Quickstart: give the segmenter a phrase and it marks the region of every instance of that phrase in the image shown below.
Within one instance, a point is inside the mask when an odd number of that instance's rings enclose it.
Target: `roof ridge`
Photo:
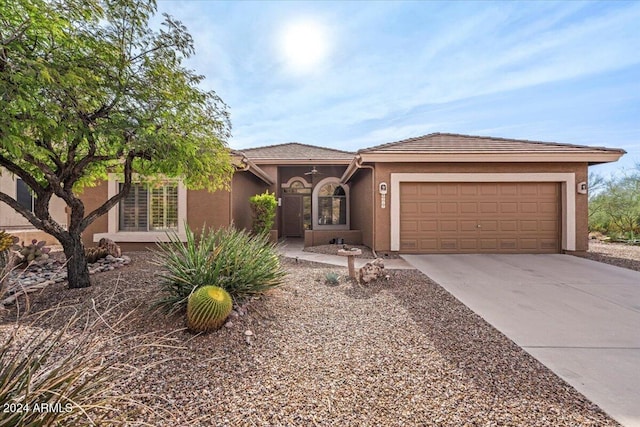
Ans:
[[[274,144],[241,149],[237,151],[243,152],[243,153],[247,151],[261,149],[266,149],[278,147],[282,147],[288,145],[295,145],[325,150],[337,152],[344,154],[355,154],[355,152],[342,150],[337,149],[333,148],[308,144],[297,142],[289,142],[285,143]]]

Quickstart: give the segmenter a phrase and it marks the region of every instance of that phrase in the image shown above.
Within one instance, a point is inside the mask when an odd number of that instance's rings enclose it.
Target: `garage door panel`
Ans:
[[[457,232],[458,230],[458,221],[456,220],[441,220],[439,223],[439,231],[444,232]]]
[[[500,239],[499,241],[499,245],[501,250],[512,250],[517,249],[517,240],[516,238],[512,238],[510,239]]]
[[[474,251],[478,249],[477,239],[473,238],[472,239],[468,239],[462,238],[463,239],[459,239],[460,245],[460,249],[464,251]]]
[[[478,203],[474,201],[475,202],[461,202],[459,207],[460,209],[460,213],[463,214],[467,214],[471,213],[474,214],[478,213]]]
[[[518,226],[519,224],[519,231],[524,232],[536,232],[538,229],[538,221],[536,220],[520,220]]]
[[[534,238],[521,238],[523,239],[519,239],[519,247],[525,250],[534,250],[538,249],[538,239]]]
[[[558,222],[555,220],[541,220],[539,221],[540,231],[544,232],[548,232],[557,233],[558,227]]]
[[[461,220],[460,223],[460,230],[463,232],[473,232],[475,233],[477,229],[477,221],[473,220]]]
[[[421,202],[419,205],[419,212],[423,214],[437,213],[438,211],[438,204],[435,202]]]
[[[538,203],[536,202],[521,202],[520,205],[520,212],[525,214],[530,213],[538,213]]]
[[[457,196],[458,194],[459,185],[455,184],[445,184],[440,187],[440,191],[439,194],[443,196]]]
[[[477,185],[470,185],[458,184],[459,186],[459,191],[460,195],[465,196],[474,196],[478,194],[478,189]]]
[[[514,197],[518,195],[518,185],[514,183],[510,183],[508,184],[504,184],[499,186],[500,192],[499,192],[501,196],[509,196]]]
[[[515,232],[518,230],[517,225],[517,220],[500,220],[499,223],[499,231],[509,233]]]
[[[453,239],[443,238],[444,239],[440,239],[440,243],[439,248],[442,250],[458,250],[458,241],[457,239]]]
[[[417,183],[405,183],[400,187],[400,192],[401,196],[405,196],[418,195],[423,186],[421,186]]]
[[[430,233],[437,232],[438,230],[438,224],[437,220],[424,220],[419,222],[419,230],[424,233]]]
[[[513,214],[518,213],[518,204],[514,202],[501,202],[499,203],[500,207],[500,213],[505,214]]]
[[[480,240],[479,238],[480,245],[480,249],[484,251],[490,250],[494,250],[498,249],[498,239],[491,239],[481,238]]]
[[[556,183],[401,183],[400,188],[400,241],[401,251],[418,253],[423,252],[558,252],[560,248],[559,242],[560,228],[560,185]]]
[[[401,214],[401,215],[410,214],[417,214],[419,211],[419,204],[416,202],[407,202],[402,204],[400,208]]]
[[[414,239],[413,240],[409,239],[401,239],[400,246],[401,251],[414,251],[420,249],[421,249],[418,245],[418,241]]]
[[[478,204],[480,213],[497,213],[499,204],[498,202],[479,202]]]
[[[495,183],[482,183],[477,185],[479,185],[480,193],[480,195],[485,196],[495,196],[499,194],[498,185]]]
[[[458,213],[458,204],[455,202],[441,202],[440,205],[439,213],[441,214],[448,215],[457,215]]]

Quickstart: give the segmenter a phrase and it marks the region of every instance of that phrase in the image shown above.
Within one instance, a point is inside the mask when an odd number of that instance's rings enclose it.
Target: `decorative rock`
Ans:
[[[21,295],[40,289],[52,283],[60,283],[66,281],[67,275],[65,263],[57,259],[49,259],[28,265],[25,269],[15,269],[11,271],[8,277],[6,294],[4,299],[0,300],[0,304],[11,304]],[[116,257],[112,255],[107,255],[107,257],[101,259],[94,263],[88,263],[89,274],[94,274],[100,272],[111,271],[129,264],[131,260],[129,256]]]
[[[224,326],[227,328],[232,328],[234,325],[232,321],[227,321]]]
[[[384,275],[384,264],[382,258],[377,258],[377,259],[364,265],[359,271],[359,283],[368,283],[381,277]]]

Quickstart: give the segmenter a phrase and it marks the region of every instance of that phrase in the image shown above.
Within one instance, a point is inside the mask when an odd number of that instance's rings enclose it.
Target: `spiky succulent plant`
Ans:
[[[0,252],[3,252],[10,249],[16,243],[16,238],[10,234],[5,232],[4,230],[0,230]]]
[[[39,261],[48,259],[49,257],[50,248],[45,248],[46,242],[44,241],[38,241],[35,239],[33,239],[30,245],[25,246],[23,241],[21,248],[19,248],[18,253],[23,257],[22,262],[25,263],[29,263],[33,261]]]
[[[327,272],[325,276],[326,282],[332,285],[336,285],[339,284],[339,275],[335,272]]]
[[[194,291],[189,297],[187,307],[187,320],[188,328],[195,332],[205,332],[215,330],[222,326],[232,310],[233,303],[229,293],[220,287],[214,286],[203,286]]]

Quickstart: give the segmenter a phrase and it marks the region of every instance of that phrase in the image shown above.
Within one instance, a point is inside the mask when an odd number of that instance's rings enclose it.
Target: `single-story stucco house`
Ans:
[[[350,152],[296,143],[288,143],[233,151],[236,168],[229,191],[188,191],[178,180],[148,188],[138,184],[119,206],[94,222],[83,234],[85,245],[92,246],[103,237],[111,238],[125,249],[152,247],[154,242],[166,238],[166,229],[176,229],[183,235],[185,220],[192,229],[225,226],[233,222],[237,227],[250,228],[252,219],[248,197],[269,190],[278,198],[277,217],[271,234],[278,238],[302,238],[307,246],[328,243],[335,239],[343,239],[345,243],[367,245],[379,253],[556,253],[585,251],[588,247],[587,221],[588,217],[587,183],[588,166],[618,160],[625,152],[619,149],[441,133],[436,133]],[[119,184],[115,176],[96,187],[86,189],[82,197],[89,212],[118,191]]]

